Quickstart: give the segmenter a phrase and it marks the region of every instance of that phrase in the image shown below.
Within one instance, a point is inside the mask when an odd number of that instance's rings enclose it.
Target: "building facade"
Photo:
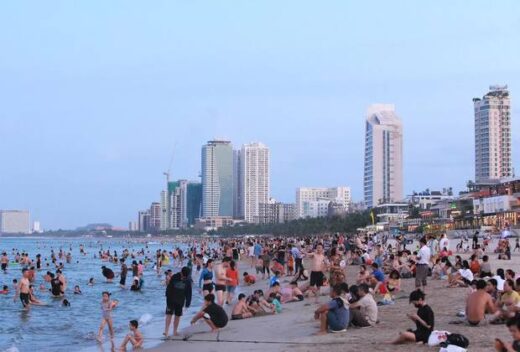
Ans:
[[[240,197],[241,205],[240,209],[243,214],[239,217],[250,223],[259,223],[260,208],[260,204],[268,203],[270,194],[270,151],[264,144],[260,143],[243,144],[240,155]]]
[[[402,200],[403,196],[403,164],[402,160],[403,150],[403,134],[401,121],[395,112],[395,107],[391,104],[374,104],[367,109],[365,143],[364,174],[364,197],[366,206],[370,208],[382,203],[398,201]]]
[[[296,205],[293,203],[285,203],[277,202],[272,199],[267,203],[259,203],[259,215],[258,219],[260,224],[273,224],[284,223],[292,221],[296,219]]]
[[[507,86],[495,86],[490,86],[490,91],[481,98],[473,98],[474,107],[475,127],[475,180],[477,183],[492,180],[498,180],[513,177],[513,172],[511,150],[511,111],[509,91],[507,90]]]
[[[242,196],[243,189],[242,184],[242,167],[241,160],[242,150],[234,150],[233,153],[233,217],[236,219],[243,219],[244,215],[243,211]]]
[[[0,234],[31,234],[31,228],[30,215],[29,211],[21,210],[0,210]]]
[[[157,202],[153,202],[150,207],[150,231],[152,231],[157,232],[161,230],[161,204]]]
[[[316,209],[320,206],[317,202],[321,202],[322,208],[327,200],[327,210],[324,210],[324,216],[326,216],[328,211],[328,202],[333,201],[339,203],[348,211],[351,201],[351,192],[350,187],[341,186],[343,187],[337,187],[329,188],[323,187],[317,188],[301,187],[296,190],[296,200],[297,216],[298,218],[309,217],[315,217],[320,215],[313,216],[312,214],[322,214]]]
[[[202,216],[206,218],[220,216],[229,217],[233,217],[233,151],[231,142],[220,140],[212,140],[202,147],[201,159],[202,179]]]
[[[138,213],[138,231],[141,232],[149,232],[150,230],[150,209],[146,210],[140,211]]]

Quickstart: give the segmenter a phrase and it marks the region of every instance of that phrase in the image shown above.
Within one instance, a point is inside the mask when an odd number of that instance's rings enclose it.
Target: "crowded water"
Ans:
[[[168,248],[170,251],[178,245],[173,243],[163,244],[155,242],[133,242],[111,239],[52,239],[30,238],[10,238],[0,237],[0,252],[6,252],[11,260],[5,273],[0,273],[0,287],[8,286],[9,292],[0,295],[1,314],[0,335],[0,351],[69,351],[73,349],[84,351],[98,351],[111,350],[109,339],[105,337],[105,343],[98,343],[96,339],[102,313],[100,306],[103,291],[111,292],[111,299],[119,303],[112,313],[115,335],[116,348],[128,331],[128,322],[135,319],[139,321],[141,329],[146,336],[145,347],[151,347],[160,343],[164,324],[165,296],[164,275],[165,269],[171,269],[175,272],[181,269],[172,262],[164,266],[158,274],[154,267],[156,250]],[[16,294],[13,279],[21,280],[23,265],[13,261],[17,253],[28,253],[33,261],[37,254],[41,254],[41,269],[36,271],[36,276],[33,283],[35,297],[41,301],[43,305],[31,305],[31,309],[25,310]],[[63,273],[67,282],[67,288],[64,296],[54,298],[49,291],[50,284],[43,279],[47,271],[56,272],[58,263],[63,263]],[[129,271],[125,290],[119,286],[120,263],[100,258],[100,251],[122,254],[126,248],[130,254],[126,261]],[[132,278],[131,264],[133,260],[141,261],[144,265],[141,290],[131,291]],[[103,265],[112,270],[116,276],[112,283],[108,283],[102,272]],[[200,295],[195,294],[188,314],[197,311],[201,303]],[[56,254],[56,264],[52,263],[51,250]],[[75,285],[79,286],[81,294],[74,294]],[[64,298],[69,302],[71,306],[63,306]],[[95,279],[93,285],[87,285],[91,278]],[[63,257],[59,258],[60,249],[63,253]],[[188,246],[179,243],[180,248]],[[79,253],[82,246],[84,253]],[[181,326],[187,322],[181,322]]]

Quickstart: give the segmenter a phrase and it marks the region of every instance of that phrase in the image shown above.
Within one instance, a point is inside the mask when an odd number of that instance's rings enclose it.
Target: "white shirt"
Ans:
[[[474,277],[473,274],[470,269],[459,269],[458,273],[459,272],[461,276],[469,281],[473,281]]]
[[[248,249],[248,255],[251,257],[255,256],[254,255],[254,246],[250,246]]]
[[[429,264],[431,256],[431,251],[429,247],[425,245],[423,246],[422,246],[418,253],[418,260],[417,264]]]
[[[499,275],[496,275],[492,278],[495,279],[497,282],[497,290],[499,291],[503,291],[503,287],[505,282]]]
[[[442,251],[444,248],[449,249],[449,240],[446,238],[442,238],[440,241],[440,250]]]

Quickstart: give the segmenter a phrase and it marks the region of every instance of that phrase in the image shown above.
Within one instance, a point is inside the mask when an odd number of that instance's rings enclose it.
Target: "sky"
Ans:
[[[404,192],[450,187],[461,191],[467,180],[474,178],[473,97],[483,96],[491,84],[508,84],[512,98],[513,166],[520,171],[520,99],[520,1],[504,0],[490,5],[489,1],[268,1],[185,0],[175,1],[34,1],[0,2],[0,209],[28,209],[45,229],[66,229],[101,221],[124,227],[152,202],[158,200],[171,159],[171,179],[197,179],[200,169],[200,147],[214,137],[230,139],[236,148],[251,141],[261,141],[271,148],[271,195],[279,201],[294,202],[296,186],[351,186],[354,201],[362,200],[364,133],[366,108],[373,103],[394,103],[404,126]]]

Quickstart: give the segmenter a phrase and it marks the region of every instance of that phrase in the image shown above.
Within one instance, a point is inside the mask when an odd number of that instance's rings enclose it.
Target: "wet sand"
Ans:
[[[440,347],[431,347],[416,344],[395,346],[387,343],[400,332],[416,326],[405,315],[417,311],[406,299],[396,299],[395,304],[379,307],[379,323],[376,327],[362,328],[351,328],[346,332],[321,336],[313,335],[319,330],[319,322],[313,319],[313,311],[317,308],[313,299],[283,305],[283,312],[278,315],[254,318],[230,322],[219,334],[209,333],[207,325],[202,322],[186,329],[182,334],[194,334],[188,341],[176,340],[168,341],[149,351],[164,352],[173,350],[214,352],[255,351],[317,351],[321,352],[338,351],[438,351]],[[469,351],[493,351],[493,344],[496,337],[510,342],[511,338],[505,325],[488,325],[476,327],[449,324],[450,321],[458,320],[456,313],[465,307],[466,288],[446,288],[446,281],[428,279],[427,302],[435,312],[435,330],[444,330],[465,335],[470,341]],[[488,250],[493,271],[500,267],[505,269],[510,268],[516,271],[520,270],[520,253],[514,253],[511,261],[498,261],[496,255],[490,252],[494,246],[494,242]],[[414,289],[414,278],[401,280],[405,297]],[[358,266],[348,266],[347,271],[347,283],[355,282]],[[267,289],[267,281],[263,281],[245,289],[245,294],[257,289]],[[244,260],[240,265],[240,271],[253,271]],[[320,304],[328,301],[328,297],[320,297]],[[470,255],[462,253],[463,260]],[[281,282],[290,281],[284,277]],[[455,241],[451,241],[453,248]]]

